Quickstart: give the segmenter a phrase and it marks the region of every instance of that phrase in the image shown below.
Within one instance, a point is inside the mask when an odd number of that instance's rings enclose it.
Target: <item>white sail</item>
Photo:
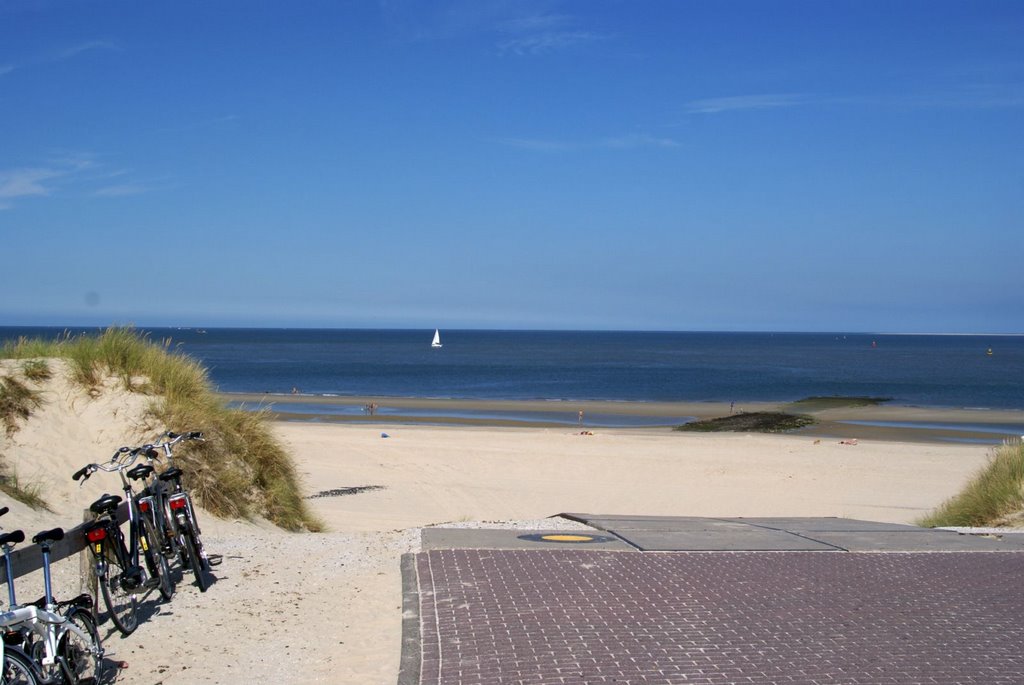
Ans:
[[[438,348],[442,347],[440,340],[439,330],[436,328],[431,346],[434,348]]]

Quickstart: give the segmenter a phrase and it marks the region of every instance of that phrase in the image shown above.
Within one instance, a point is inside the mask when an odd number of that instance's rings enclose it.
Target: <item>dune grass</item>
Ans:
[[[8,436],[17,431],[19,426],[19,422],[28,418],[33,410],[41,405],[41,398],[38,392],[28,387],[16,378],[9,376],[0,377],[0,419]]]
[[[289,530],[322,530],[322,524],[310,513],[302,498],[294,463],[270,432],[264,414],[231,409],[215,395],[203,365],[174,349],[168,339],[156,344],[133,328],[109,328],[95,335],[68,336],[52,341],[25,338],[0,347],[0,357],[23,359],[62,358],[70,362],[74,380],[95,394],[99,392],[105,379],[114,376],[126,390],[154,396],[151,411],[155,420],[174,432],[203,431],[207,441],[182,443],[175,455],[186,474],[186,484],[201,505],[218,516],[246,518],[256,513]]]
[[[44,359],[32,359],[24,361],[21,370],[26,379],[36,382],[40,382],[48,380],[52,377],[52,372]]]
[[[944,503],[932,513],[917,522],[925,527],[948,526],[995,526],[1007,523],[1024,513],[1024,444],[1019,440],[1012,440],[995,449],[987,465],[980,470],[962,491]]]
[[[34,509],[41,509],[50,510],[42,495],[42,486],[38,483],[25,480],[9,465],[4,455],[0,454],[0,491],[15,500],[23,503]]]

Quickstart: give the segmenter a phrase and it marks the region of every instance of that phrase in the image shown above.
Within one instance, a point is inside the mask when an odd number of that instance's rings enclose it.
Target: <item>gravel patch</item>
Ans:
[[[503,521],[462,521],[437,524],[428,527],[437,528],[484,529],[519,530],[569,530],[596,531],[596,529],[580,522],[556,516],[542,519]]]
[[[939,529],[952,531],[963,534],[978,535],[1024,535],[1024,528],[1009,528],[987,527],[942,527]]]

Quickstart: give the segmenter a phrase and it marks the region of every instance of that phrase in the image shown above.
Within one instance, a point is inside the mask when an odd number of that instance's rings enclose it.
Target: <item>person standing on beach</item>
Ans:
[[[578,422],[581,427],[583,423],[584,412],[583,410],[579,410],[578,415]]]

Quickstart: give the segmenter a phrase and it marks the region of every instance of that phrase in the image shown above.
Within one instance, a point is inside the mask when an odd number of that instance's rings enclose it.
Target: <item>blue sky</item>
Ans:
[[[2,324],[532,328],[1024,333],[1024,3],[975,0],[960,2],[501,1],[151,2],[0,0],[0,308]]]

